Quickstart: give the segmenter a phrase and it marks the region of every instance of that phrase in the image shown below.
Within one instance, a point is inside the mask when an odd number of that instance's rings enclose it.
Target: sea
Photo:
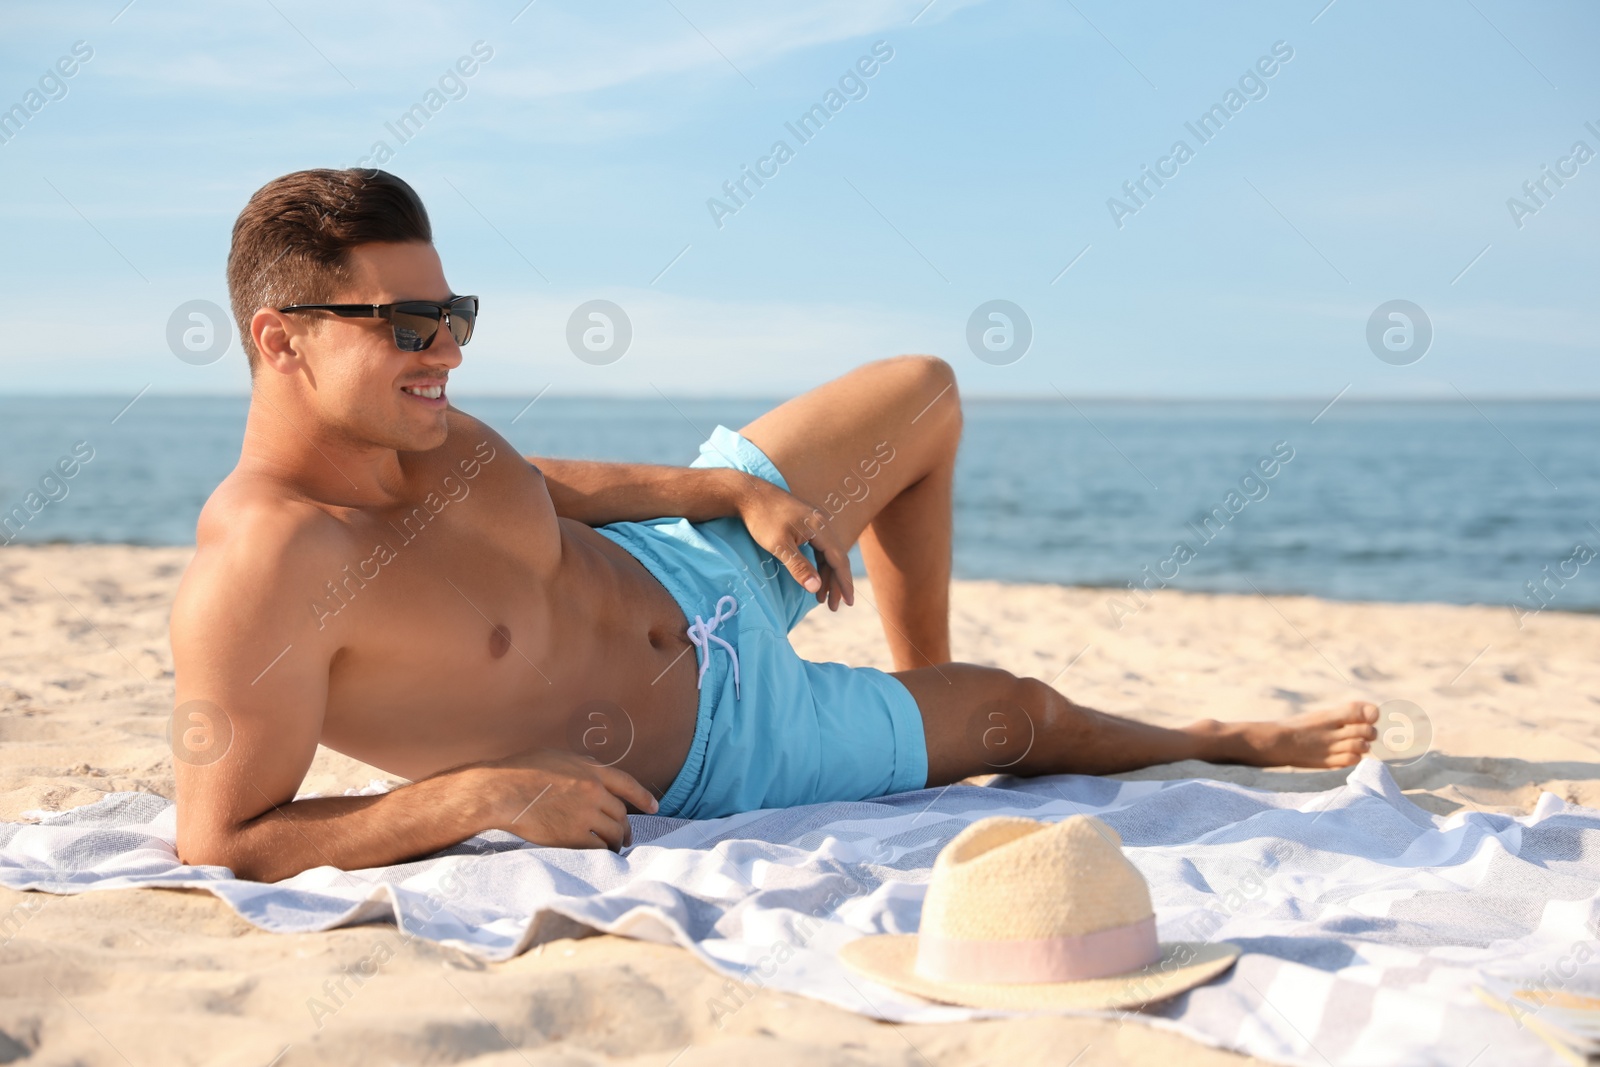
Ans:
[[[1342,600],[1492,604],[1518,610],[1600,612],[1600,401],[1410,402],[1056,400],[969,400],[957,471],[954,564],[957,577],[1100,587],[1313,595]],[[0,544],[75,543],[191,544],[201,505],[239,457],[248,400],[242,397],[141,397],[0,397],[0,518]],[[606,399],[461,397],[453,402],[494,426],[525,454],[687,464],[715,424],[739,427],[779,402],[759,399]]]

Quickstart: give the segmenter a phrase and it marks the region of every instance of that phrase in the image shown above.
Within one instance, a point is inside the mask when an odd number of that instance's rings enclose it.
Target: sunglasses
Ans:
[[[382,318],[391,324],[397,349],[407,352],[418,352],[430,348],[442,320],[457,344],[464,347],[471,339],[480,301],[477,296],[459,296],[446,303],[423,301],[406,301],[388,304],[298,304],[277,308],[281,312],[325,311],[344,318]]]

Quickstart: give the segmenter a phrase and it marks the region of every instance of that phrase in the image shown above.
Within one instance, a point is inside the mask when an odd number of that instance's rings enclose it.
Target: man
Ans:
[[[1265,765],[1340,766],[1355,763],[1375,735],[1376,708],[1365,703],[1263,723],[1198,722],[1176,731],[1079,707],[1040,681],[950,660],[948,618],[952,477],[962,416],[951,368],[938,359],[911,356],[868,365],[774,409],[737,433],[718,427],[691,468],[521,458],[496,431],[449,405],[446,385],[477,318],[476,298],[457,296],[445,280],[424,208],[408,184],[382,171],[316,170],[287,175],[258,190],[235,223],[228,268],[230,293],[254,380],[241,460],[205,506],[171,623],[179,699],[174,722],[180,856],[188,863],[228,865],[240,877],[274,881],[312,867],[369,868],[427,854],[492,828],[547,846],[624,848],[630,810],[693,817],[918,789],[989,771],[1109,773],[1186,758]],[[897,671],[801,661],[786,638],[810,606],[854,602],[847,551],[859,540]],[[386,795],[293,800],[320,742],[413,782]]]

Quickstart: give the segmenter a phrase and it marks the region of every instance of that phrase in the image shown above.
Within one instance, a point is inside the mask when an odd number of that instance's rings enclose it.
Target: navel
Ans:
[[[511,632],[505,625],[496,625],[490,634],[489,645],[491,656],[496,659],[503,657],[511,647]]]

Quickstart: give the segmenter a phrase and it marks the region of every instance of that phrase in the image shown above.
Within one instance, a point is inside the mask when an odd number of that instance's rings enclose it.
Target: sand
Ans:
[[[723,981],[681,950],[604,936],[554,942],[505,964],[485,965],[454,950],[409,943],[335,1015],[316,1026],[308,1004],[326,981],[396,936],[388,925],[288,937],[255,931],[207,893],[163,890],[112,891],[65,898],[0,890],[0,1062],[112,1064],[424,1063],[521,1064],[880,1064],[1248,1062],[1132,1022],[1055,1018],[933,1026],[887,1026],[802,998],[766,991],[717,1027],[707,1004]],[[1162,593],[1115,627],[1104,591],[964,581],[954,589],[956,655],[1048,679],[1081,702],[1162,723],[1271,717],[1354,698],[1413,701],[1432,728],[1431,752],[1407,751],[1394,776],[1419,805],[1442,814],[1464,807],[1527,813],[1542,788],[1576,802],[1600,807],[1600,619],[1547,612],[1519,624],[1508,608],[1323,602],[1309,598]],[[0,551],[0,819],[89,803],[112,790],[172,792],[164,729],[173,694],[167,611],[190,550],[115,546],[11,546]],[[867,588],[854,611],[813,613],[795,637],[804,655],[888,667],[886,652]],[[1185,762],[1128,777],[1212,776],[1272,789],[1317,790],[1334,787],[1345,772],[1266,771]],[[321,752],[304,788],[332,793],[382,775],[342,756]]]

